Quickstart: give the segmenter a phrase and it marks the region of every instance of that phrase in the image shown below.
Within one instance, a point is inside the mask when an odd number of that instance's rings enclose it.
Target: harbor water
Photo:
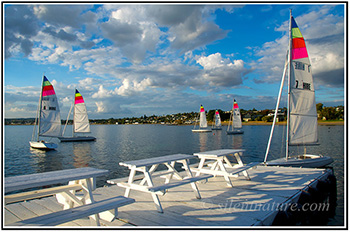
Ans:
[[[243,163],[256,162],[263,162],[271,126],[267,125],[243,125],[244,135],[227,135],[225,129],[208,133],[191,133],[192,126],[143,125],[92,125],[92,135],[96,137],[96,142],[83,142],[61,143],[55,137],[52,141],[58,143],[58,149],[48,152],[30,149],[29,142],[32,134],[33,126],[4,126],[4,150],[3,158],[4,176],[23,175],[50,171],[84,167],[91,167],[110,170],[109,175],[98,181],[98,186],[103,186],[106,180],[128,176],[129,172],[127,168],[119,166],[118,163],[122,161],[142,159],[180,153],[191,154],[196,152],[220,149],[230,149],[241,148],[246,150],[243,156]],[[327,223],[332,226],[344,226],[344,125],[329,126],[319,125],[318,130],[320,146],[307,147],[307,154],[321,154],[330,156],[335,160],[331,165],[337,179],[337,205],[336,216]],[[282,157],[285,150],[285,126],[276,126],[274,135],[268,158],[270,160]],[[304,152],[304,148],[293,147],[289,154],[298,154]],[[67,131],[71,131],[68,126]]]

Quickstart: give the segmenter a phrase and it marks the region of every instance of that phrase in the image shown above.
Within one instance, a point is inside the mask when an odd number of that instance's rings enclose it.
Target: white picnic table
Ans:
[[[96,177],[107,175],[109,170],[96,169],[96,168],[87,167],[85,168],[80,168],[63,170],[32,174],[6,177],[5,182],[5,204],[15,203],[16,202],[39,198],[48,196],[55,195],[58,202],[64,205],[63,210],[86,205],[91,204],[90,209],[91,209],[93,203],[95,203],[92,192],[96,187]],[[91,217],[95,221],[98,226],[99,224],[99,217],[111,221],[116,217],[115,212],[106,211],[106,212],[92,216]],[[98,207],[93,209],[94,212],[100,210],[104,207],[101,202]],[[80,207],[82,212],[88,208],[86,207]],[[117,205],[116,201],[119,200],[117,199],[110,203]],[[125,204],[128,201],[126,199],[118,199],[123,200]],[[34,223],[35,219],[30,221],[30,223]],[[62,218],[63,222],[68,219]],[[46,187],[53,185],[55,187]],[[74,214],[77,210],[73,211]],[[16,223],[21,225],[21,223]]]
[[[247,180],[251,180],[247,171],[247,170],[259,164],[259,162],[253,162],[246,165],[243,164],[241,157],[243,155],[244,149],[220,149],[216,150],[194,153],[194,156],[197,156],[200,160],[198,168],[192,168],[193,171],[197,172],[196,176],[202,173],[211,174],[215,176],[223,176],[226,181],[228,186],[233,187],[230,177],[237,177],[238,173],[243,173]],[[238,163],[233,163],[228,159],[231,155]]]
[[[129,198],[130,191],[135,190],[150,193],[152,196],[158,212],[163,213],[163,209],[159,200],[158,195],[164,195],[168,189],[186,184],[190,184],[197,199],[201,198],[198,188],[195,182],[212,177],[212,175],[203,175],[194,177],[189,166],[189,159],[194,158],[192,155],[182,154],[176,154],[170,155],[145,159],[130,161],[120,162],[119,165],[127,167],[131,170],[127,182],[116,182],[113,180],[106,181],[111,184],[117,184],[118,186],[126,188],[124,196]],[[179,172],[175,168],[175,163],[181,163],[183,168],[186,172],[186,176],[181,176]],[[160,176],[165,178],[164,184],[159,185],[155,185],[153,179],[156,176]],[[155,173],[155,172],[160,165],[166,166],[168,170]],[[140,183],[135,177],[136,172],[140,172],[143,173]],[[172,179],[176,179],[176,182],[171,182]]]

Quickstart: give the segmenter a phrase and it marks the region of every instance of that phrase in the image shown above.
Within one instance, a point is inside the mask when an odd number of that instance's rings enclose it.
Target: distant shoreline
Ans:
[[[247,122],[242,122],[242,125],[272,125],[272,122],[255,121],[251,121]],[[318,125],[344,125],[344,121],[318,121]],[[285,120],[284,122],[277,122],[276,125],[286,125],[286,124]],[[229,123],[227,122],[222,122],[223,125],[227,125]]]
[[[332,126],[333,125],[344,125],[344,121],[323,121],[319,120],[318,123],[318,125]],[[256,121],[251,121],[247,122],[242,122],[242,125],[272,125],[272,122]],[[95,123],[91,123],[91,125],[114,125],[116,124],[111,124]],[[192,126],[195,124],[164,124],[167,125],[183,125]],[[22,125],[26,125],[31,126],[34,124],[10,124],[10,126]],[[284,122],[277,122],[276,125],[286,125],[286,124],[285,120]],[[222,125],[228,125],[229,122],[228,121],[224,121],[223,120]],[[154,124],[150,124],[144,123],[146,124],[140,123],[140,125],[156,125]],[[207,123],[209,124],[207,125],[212,126],[212,123],[210,122]],[[131,124],[118,124],[121,125],[133,125]],[[158,123],[159,125],[161,124],[159,123]]]

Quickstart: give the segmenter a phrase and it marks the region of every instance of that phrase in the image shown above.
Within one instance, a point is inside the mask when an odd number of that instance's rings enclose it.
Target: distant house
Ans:
[[[247,122],[252,120],[251,116],[249,113],[243,116],[243,121]]]

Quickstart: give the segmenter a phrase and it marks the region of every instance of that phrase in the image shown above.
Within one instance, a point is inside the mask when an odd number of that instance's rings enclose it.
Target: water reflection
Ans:
[[[89,167],[89,164],[92,159],[91,154],[91,146],[90,142],[82,142],[80,143],[73,143],[73,161],[74,161],[73,165],[75,168],[88,167]]]

